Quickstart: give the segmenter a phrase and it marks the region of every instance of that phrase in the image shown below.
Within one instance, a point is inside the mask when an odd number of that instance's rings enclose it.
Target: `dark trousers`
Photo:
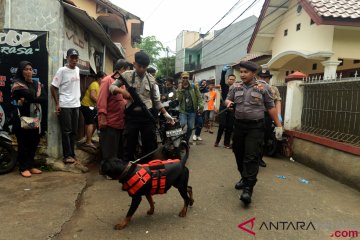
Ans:
[[[233,150],[236,160],[238,169],[242,178],[247,186],[252,187],[256,184],[259,167],[259,161],[261,156],[264,134],[264,123],[263,121],[255,123],[246,123],[235,120],[234,128],[233,143]]]
[[[38,131],[38,129],[16,129],[15,134],[17,139],[18,147],[18,154],[17,158],[19,165],[19,169],[21,172],[27,170],[31,170],[29,169],[34,168],[34,159],[38,144],[39,144],[40,139],[40,135]]]
[[[266,145],[268,141],[271,137],[272,133],[272,119],[267,111],[266,113],[265,111],[264,118],[264,128],[265,126],[264,139],[265,145]]]
[[[270,113],[266,112],[264,114],[264,129],[265,127],[264,134],[264,143],[262,155],[261,157],[263,157],[265,153],[266,149],[268,145],[268,141],[270,140],[272,133],[273,135],[272,128],[272,119],[269,114]]]
[[[116,129],[109,126],[105,128],[100,130],[100,134],[99,138],[100,148],[102,155],[102,163],[110,159],[115,157],[118,158],[123,159],[123,129]]]
[[[135,154],[136,148],[138,144],[139,133],[141,134],[142,150],[142,156],[143,156],[157,148],[157,143],[156,128],[155,123],[150,120],[146,120],[144,116],[140,122],[138,118],[135,119],[131,117],[126,116],[124,134],[123,133],[124,153],[124,161],[135,161]],[[151,156],[139,162],[141,163],[145,163],[151,160]]]
[[[203,119],[203,114],[198,114],[197,112],[195,119],[195,134],[196,136],[200,136],[203,126],[204,118]]]
[[[75,153],[74,149],[75,143],[76,132],[78,128],[79,110],[79,108],[61,108],[61,110],[59,116],[60,126],[62,137],[62,141],[63,157],[64,159],[68,157],[75,157]]]
[[[231,136],[233,131],[234,125],[234,112],[232,111],[226,111],[221,114],[220,115],[220,119],[219,126],[217,134],[216,143],[219,143],[223,134],[224,130],[225,132],[224,141],[224,145],[225,145],[229,146],[230,144]],[[226,108],[225,106],[221,106],[220,109],[220,111],[224,110]]]

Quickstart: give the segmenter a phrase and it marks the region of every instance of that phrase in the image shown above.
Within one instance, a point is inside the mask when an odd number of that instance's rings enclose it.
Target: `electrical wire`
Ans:
[[[206,35],[218,24],[228,15],[236,8],[236,9],[244,5],[238,5],[240,6],[236,7],[241,1],[242,0],[238,0],[222,17],[203,35]],[[201,40],[201,38],[199,38],[195,41],[188,47],[186,48],[191,48],[193,46]],[[173,41],[177,39],[176,38],[174,39],[173,39],[164,43],[165,44]],[[227,28],[229,26],[228,24]],[[181,58],[180,60],[182,60]],[[245,5],[245,2],[244,3]],[[236,19],[235,20],[236,22]],[[175,53],[176,55],[176,52]]]
[[[231,23],[233,23],[245,13],[258,1],[260,0],[255,0],[243,11],[229,24],[224,28],[221,30],[220,30],[219,34],[218,34],[212,39],[208,41],[208,42],[201,46],[201,50],[202,49],[207,45],[214,40],[220,35],[228,28],[233,24]],[[183,58],[177,59],[179,60],[183,60],[185,59],[185,55]]]
[[[220,30],[220,32],[215,36],[214,37],[211,41],[215,40],[218,37],[228,28],[237,20],[247,11],[254,5],[255,5],[256,1],[257,2],[261,0],[254,0],[248,7],[229,24],[224,28]],[[205,47],[207,45],[211,43],[209,42],[203,46],[201,47]]]
[[[213,53],[218,50],[225,46],[227,44],[246,32],[255,26],[257,25],[255,24],[253,25],[241,32],[231,39],[217,48],[210,52],[206,58],[211,59],[219,56],[226,53],[227,51],[232,49],[233,47],[242,43],[248,40],[252,37],[252,35],[235,44],[230,47],[228,47],[223,51],[213,56],[210,56],[211,53]],[[267,24],[263,26],[262,27],[259,31],[264,29],[264,28],[268,26],[281,17],[287,13],[285,11],[284,13],[280,15]],[[269,16],[279,9],[285,4],[290,1],[288,0],[285,2],[273,11],[266,16],[264,18]],[[288,9],[288,11],[298,6],[295,5],[294,6]],[[206,61],[202,64],[206,65]]]
[[[255,27],[257,23],[255,23],[232,38],[230,39],[219,47],[213,50],[206,55],[209,55],[205,58],[212,59],[226,53],[227,51],[232,49],[235,46],[248,40],[248,39],[252,37],[250,36],[237,43],[236,44],[229,47],[227,44],[233,41],[246,32]],[[264,17],[264,19],[269,17],[270,16],[279,9],[283,7],[285,4],[289,2],[289,0],[288,0],[279,6],[274,10]],[[285,11],[284,13],[280,15],[264,26],[259,30],[261,30],[268,26],[281,17],[285,14],[287,13]],[[220,49],[227,46],[227,48],[223,51],[213,56],[210,56],[211,54]],[[295,4],[294,6],[288,9],[289,10],[297,6]],[[206,61],[201,64],[206,65],[207,62]],[[183,58],[179,60],[182,60],[186,58]],[[204,47],[203,45],[202,49]]]
[[[241,0],[239,0],[223,15],[208,31],[203,35],[206,35],[218,24],[229,14],[230,14],[233,9],[239,4]],[[196,44],[196,43],[200,41],[201,38],[198,39],[189,46],[188,48],[190,48]]]
[[[161,0],[161,2],[159,2],[159,3],[153,10],[150,14],[151,15],[149,15],[145,18],[144,22],[148,20],[156,11],[165,0]]]

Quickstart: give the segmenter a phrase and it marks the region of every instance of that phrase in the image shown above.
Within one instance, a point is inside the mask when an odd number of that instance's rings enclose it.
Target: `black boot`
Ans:
[[[240,199],[244,204],[246,206],[251,203],[251,199],[253,190],[253,188],[246,186],[243,191],[240,197]]]
[[[262,167],[266,167],[267,166],[263,159],[261,159],[259,165]]]
[[[235,189],[239,190],[244,188],[245,185],[243,179],[239,179],[241,180],[235,184]]]

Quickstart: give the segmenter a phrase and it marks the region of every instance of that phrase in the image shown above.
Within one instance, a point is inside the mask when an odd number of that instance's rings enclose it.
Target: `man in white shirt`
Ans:
[[[67,51],[67,65],[59,68],[53,79],[51,87],[51,93],[56,104],[55,111],[59,119],[62,137],[63,159],[63,163],[73,163],[76,161],[74,148],[75,144],[75,138],[78,124],[80,101],[81,94],[80,91],[80,70],[76,65],[78,64],[79,54],[77,50],[72,48]]]

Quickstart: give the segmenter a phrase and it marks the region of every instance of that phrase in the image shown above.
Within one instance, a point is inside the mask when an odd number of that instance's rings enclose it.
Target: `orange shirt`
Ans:
[[[206,109],[210,110],[214,110],[215,106],[215,100],[217,97],[217,92],[214,90],[213,90],[208,93],[209,95],[209,100],[207,104],[208,104],[208,108]]]

